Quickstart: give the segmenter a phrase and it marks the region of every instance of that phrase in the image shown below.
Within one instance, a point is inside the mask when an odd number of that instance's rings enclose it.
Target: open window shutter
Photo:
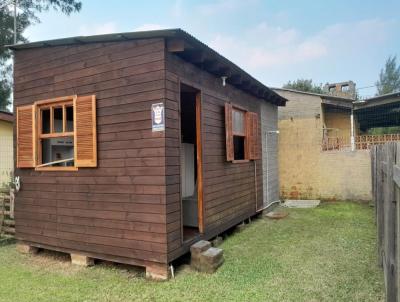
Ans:
[[[258,117],[257,113],[251,112],[247,112],[246,114],[246,118],[247,146],[248,158],[251,160],[260,159],[260,146],[259,131],[258,127],[259,127]]]
[[[97,167],[97,149],[96,126],[96,104],[95,95],[86,96],[78,97],[74,99],[74,130],[75,158],[75,165],[78,167]]]
[[[30,168],[35,167],[35,127],[36,120],[35,111],[35,105],[30,105],[24,106],[17,107],[17,168]]]
[[[226,155],[227,161],[233,161],[234,159],[234,151],[233,140],[232,119],[232,105],[228,103],[225,103],[225,120],[226,140]]]

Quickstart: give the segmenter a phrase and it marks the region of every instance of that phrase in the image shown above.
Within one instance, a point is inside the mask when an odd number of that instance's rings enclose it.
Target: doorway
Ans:
[[[203,232],[203,218],[202,173],[201,122],[201,112],[200,108],[201,104],[201,91],[181,83],[180,88],[180,122],[181,136],[180,143],[181,155],[180,159],[181,167],[181,195],[182,233],[183,241],[188,241]]]

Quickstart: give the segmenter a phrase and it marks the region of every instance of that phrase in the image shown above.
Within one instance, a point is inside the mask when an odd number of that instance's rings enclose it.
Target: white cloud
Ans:
[[[172,15],[177,18],[182,16],[183,10],[183,5],[182,0],[175,0],[173,5],[172,6]]]
[[[318,60],[327,58],[334,59],[340,59],[352,52],[361,52],[367,47],[373,47],[388,38],[386,32],[392,21],[385,21],[377,19],[371,19],[350,23],[340,23],[329,26],[314,34],[315,35],[305,36],[295,28],[284,28],[276,26],[271,26],[263,22],[254,27],[232,36],[223,35],[219,34],[215,35],[209,44],[223,55],[228,57],[233,61],[251,72],[255,72],[272,67],[276,68],[293,65],[300,63],[306,63],[315,64]]]
[[[144,24],[133,29],[133,31],[144,31],[155,30],[163,29],[167,28],[159,24],[155,24],[147,23],[149,24]]]
[[[96,35],[113,33],[117,32],[117,25],[113,22],[105,22],[107,23],[99,24],[91,24],[89,25],[87,24],[80,26],[79,31],[79,35],[83,35],[85,36],[92,35]]]
[[[240,10],[242,8],[247,7],[250,5],[258,2],[258,0],[249,0],[245,1],[239,0],[219,0],[211,3],[202,4],[197,7],[196,11],[204,15],[210,16],[220,14],[224,15],[231,12],[235,12]]]

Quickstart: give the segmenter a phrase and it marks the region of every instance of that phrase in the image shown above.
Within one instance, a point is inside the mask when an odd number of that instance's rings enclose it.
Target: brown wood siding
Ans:
[[[160,38],[134,41],[53,47],[16,51],[14,106],[28,105],[38,100],[68,95],[95,95],[97,106],[97,134],[98,168],[81,168],[77,171],[65,172],[34,171],[34,169],[16,169],[16,175],[21,176],[22,188],[16,198],[16,237],[20,240],[57,250],[81,252],[93,257],[146,266],[147,261],[167,262],[167,241],[174,238],[173,230],[169,231],[179,215],[179,202],[167,202],[179,189],[179,169],[176,151],[164,147],[176,144],[177,131],[170,130],[165,141],[163,132],[152,133],[151,128],[151,104],[165,101],[165,64],[164,41]],[[173,110],[168,110],[167,115],[169,120],[177,117]],[[166,174],[165,163],[171,167]]]
[[[166,80],[166,104],[169,114],[166,119],[167,131],[166,153],[174,161],[166,166],[167,175],[174,176],[175,182],[167,185],[167,205],[172,204],[177,207],[175,220],[170,220],[168,226],[168,260],[172,260],[189,248],[181,244],[180,187],[179,135],[176,134],[179,129],[179,83],[182,82],[201,90],[202,94],[202,124],[204,199],[204,223],[205,231],[204,238],[214,236],[250,216],[256,213],[256,190],[257,192],[258,207],[262,206],[262,169],[261,160],[251,161],[244,163],[232,163],[226,161],[225,125],[224,104],[229,101],[250,111],[260,114],[260,100],[229,85],[224,87],[219,79],[172,54],[166,54],[167,73]]]

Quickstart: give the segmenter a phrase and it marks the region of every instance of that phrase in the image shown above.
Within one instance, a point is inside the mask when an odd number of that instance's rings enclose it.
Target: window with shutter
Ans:
[[[35,114],[35,105],[30,105],[28,106],[22,106],[17,108],[17,147],[17,168],[31,168],[35,166],[35,124],[36,119]]]
[[[248,158],[251,160],[260,159],[260,155],[259,134],[258,117],[257,113],[251,112],[247,112],[246,115],[247,133],[247,137],[248,145],[247,143],[248,151]]]
[[[227,161],[238,162],[243,162],[243,161],[259,159],[260,155],[259,134],[258,117],[257,113],[252,112],[248,112],[229,103],[225,103],[225,117],[226,139],[226,153]]]
[[[234,159],[233,135],[232,122],[232,105],[228,103],[225,103],[225,119],[226,139],[226,155],[227,161],[233,161]]]
[[[74,107],[75,138],[76,146],[75,151],[76,167],[97,167],[97,154],[96,131],[96,108],[95,95],[91,96],[83,96],[76,99]]]
[[[35,102],[34,105],[21,107],[17,107],[17,146],[21,146],[17,152],[17,167],[22,168],[30,168],[34,167],[38,170],[76,170],[80,167],[97,167],[96,140],[96,113],[95,96],[83,96],[85,97],[70,96]]]

